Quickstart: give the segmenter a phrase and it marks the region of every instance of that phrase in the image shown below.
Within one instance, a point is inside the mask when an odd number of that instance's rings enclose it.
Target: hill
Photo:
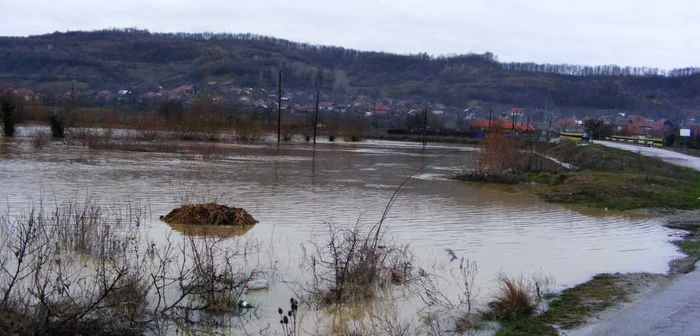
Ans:
[[[553,106],[592,109],[615,109],[657,114],[668,114],[691,110],[700,104],[700,76],[697,67],[667,71],[651,68],[637,68],[610,66],[582,66],[524,63],[502,63],[491,53],[438,57],[431,57],[426,54],[404,55],[352,50],[339,47],[320,46],[249,34],[164,34],[132,29],[115,29],[89,32],[68,32],[26,37],[0,37],[0,81],[15,86],[25,86],[44,92],[65,90],[66,83],[74,82],[82,90],[121,89],[126,88],[145,93],[158,86],[173,87],[189,83],[201,85],[210,81],[231,82],[241,86],[275,87],[278,68],[283,70],[285,88],[295,90],[321,89],[339,96],[362,94],[373,96],[438,102],[455,106],[465,106],[470,100],[532,107]]]

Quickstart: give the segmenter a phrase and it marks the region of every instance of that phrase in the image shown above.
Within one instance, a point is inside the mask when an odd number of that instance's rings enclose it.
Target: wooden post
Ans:
[[[319,107],[320,91],[317,91],[316,99],[315,116],[313,120],[314,120],[313,131],[313,145],[315,149],[316,141],[317,129],[318,121]]]
[[[278,145],[281,141],[281,112],[282,90],[282,71],[280,68],[278,75],[278,124],[277,122],[278,130],[277,128],[278,134]]]

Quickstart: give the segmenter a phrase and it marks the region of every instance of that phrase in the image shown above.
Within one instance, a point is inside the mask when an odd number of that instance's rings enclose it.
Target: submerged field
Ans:
[[[139,228],[159,247],[169,239],[185,242],[190,231],[164,223],[158,219],[183,203],[214,202],[244,208],[261,222],[248,230],[234,234],[194,234],[198,240],[207,235],[219,236],[224,247],[250,246],[241,262],[271,283],[270,290],[249,293],[244,297],[256,307],[255,312],[233,321],[247,326],[249,332],[274,334],[279,331],[278,307],[288,309],[290,296],[303,300],[304,326],[309,331],[339,331],[337,323],[356,328],[380,312],[406,325],[421,327],[428,312],[424,286],[387,285],[372,305],[361,305],[349,310],[320,308],[310,304],[308,258],[314,246],[329,240],[329,224],[339,228],[370,227],[377,222],[398,185],[421,167],[427,165],[407,181],[386,217],[384,238],[388,245],[408,245],[413,255],[412,269],[435,275],[435,288],[456,305],[462,292],[454,274],[458,273],[461,257],[476,262],[479,268],[474,280],[479,291],[474,304],[483,306],[491,300],[499,273],[517,276],[543,273],[556,279],[555,290],[574,286],[599,273],[630,272],[666,273],[669,261],[681,255],[670,241],[675,231],[663,227],[659,220],[611,213],[600,215],[585,214],[542,201],[526,193],[510,194],[479,185],[468,185],[450,178],[472,168],[476,153],[473,147],[448,145],[423,148],[419,145],[378,141],[358,143],[320,143],[314,152],[307,143],[290,143],[278,147],[271,143],[239,144],[180,144],[174,153],[159,147],[152,152],[87,148],[57,141],[37,149],[26,139],[21,138],[12,141],[4,140],[0,147],[0,176],[5,204],[2,209],[12,218],[19,218],[31,205],[43,200],[46,207],[89,195],[103,208],[137,206],[147,208]],[[451,249],[459,260],[451,261],[445,248]]]

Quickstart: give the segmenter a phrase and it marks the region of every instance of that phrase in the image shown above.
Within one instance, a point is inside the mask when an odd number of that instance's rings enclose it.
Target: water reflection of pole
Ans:
[[[317,90],[316,100],[315,113],[313,124],[313,145],[315,149],[316,142],[317,128],[318,122],[319,106],[320,92],[321,91]]]
[[[424,107],[424,113],[423,132],[423,137],[422,141],[424,148],[427,144],[427,134],[428,114],[428,107],[426,104]]]
[[[311,176],[312,184],[315,180],[315,151],[316,150],[312,151],[312,163]]]
[[[278,75],[278,120],[277,124],[278,138],[278,145],[281,141],[281,112],[282,90],[282,71],[280,68]]]

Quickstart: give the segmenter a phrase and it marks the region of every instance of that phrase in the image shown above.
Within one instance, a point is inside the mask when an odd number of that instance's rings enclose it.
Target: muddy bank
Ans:
[[[696,270],[696,264],[700,259],[700,211],[692,211],[660,209],[648,209],[640,212],[650,215],[662,216],[667,227],[686,231],[684,238],[674,242],[686,256],[671,263],[668,275],[634,296],[630,303],[622,305],[617,305],[606,310],[597,318],[589,320],[587,324],[569,333],[570,336],[579,335],[599,334],[614,335],[643,334],[697,334],[697,325],[694,321],[698,313],[697,308],[693,305],[700,293],[697,285],[700,278]]]
[[[670,228],[690,231],[694,231],[700,229],[700,210],[688,210],[686,211],[674,211],[668,214],[665,226]]]
[[[672,261],[667,274],[636,273],[628,274],[601,274],[595,276],[590,280],[575,287],[567,289],[556,295],[548,302],[548,309],[542,313],[522,320],[503,324],[497,335],[589,335],[599,322],[609,320],[620,311],[628,307],[641,305],[644,301],[666,290],[682,276],[695,270],[695,265],[700,259],[700,210],[678,210],[662,208],[655,209],[638,209],[627,212],[638,215],[658,217],[664,221],[665,227],[687,231],[682,239],[674,242],[686,256]]]
[[[672,261],[669,273],[671,275],[686,274],[696,269],[695,265],[700,259],[700,211],[696,210],[690,211],[676,211],[666,216],[664,225],[669,228],[686,231],[683,239],[674,242],[686,256],[686,257]]]
[[[243,227],[252,226],[258,223],[247,211],[241,208],[231,207],[214,203],[207,203],[205,204],[187,204],[173,210],[167,216],[161,216],[160,219],[169,224],[195,225],[200,226],[236,226]]]
[[[630,302],[640,297],[645,296],[661,286],[668,281],[668,277],[660,274],[637,273],[625,274],[615,273],[617,274],[601,274],[594,276],[591,280],[558,293],[546,301],[547,310],[536,315],[502,324],[496,335],[503,336],[511,335],[516,336],[530,335],[534,336],[551,335],[568,335],[573,331],[583,327],[601,317],[617,307],[622,303]]]

